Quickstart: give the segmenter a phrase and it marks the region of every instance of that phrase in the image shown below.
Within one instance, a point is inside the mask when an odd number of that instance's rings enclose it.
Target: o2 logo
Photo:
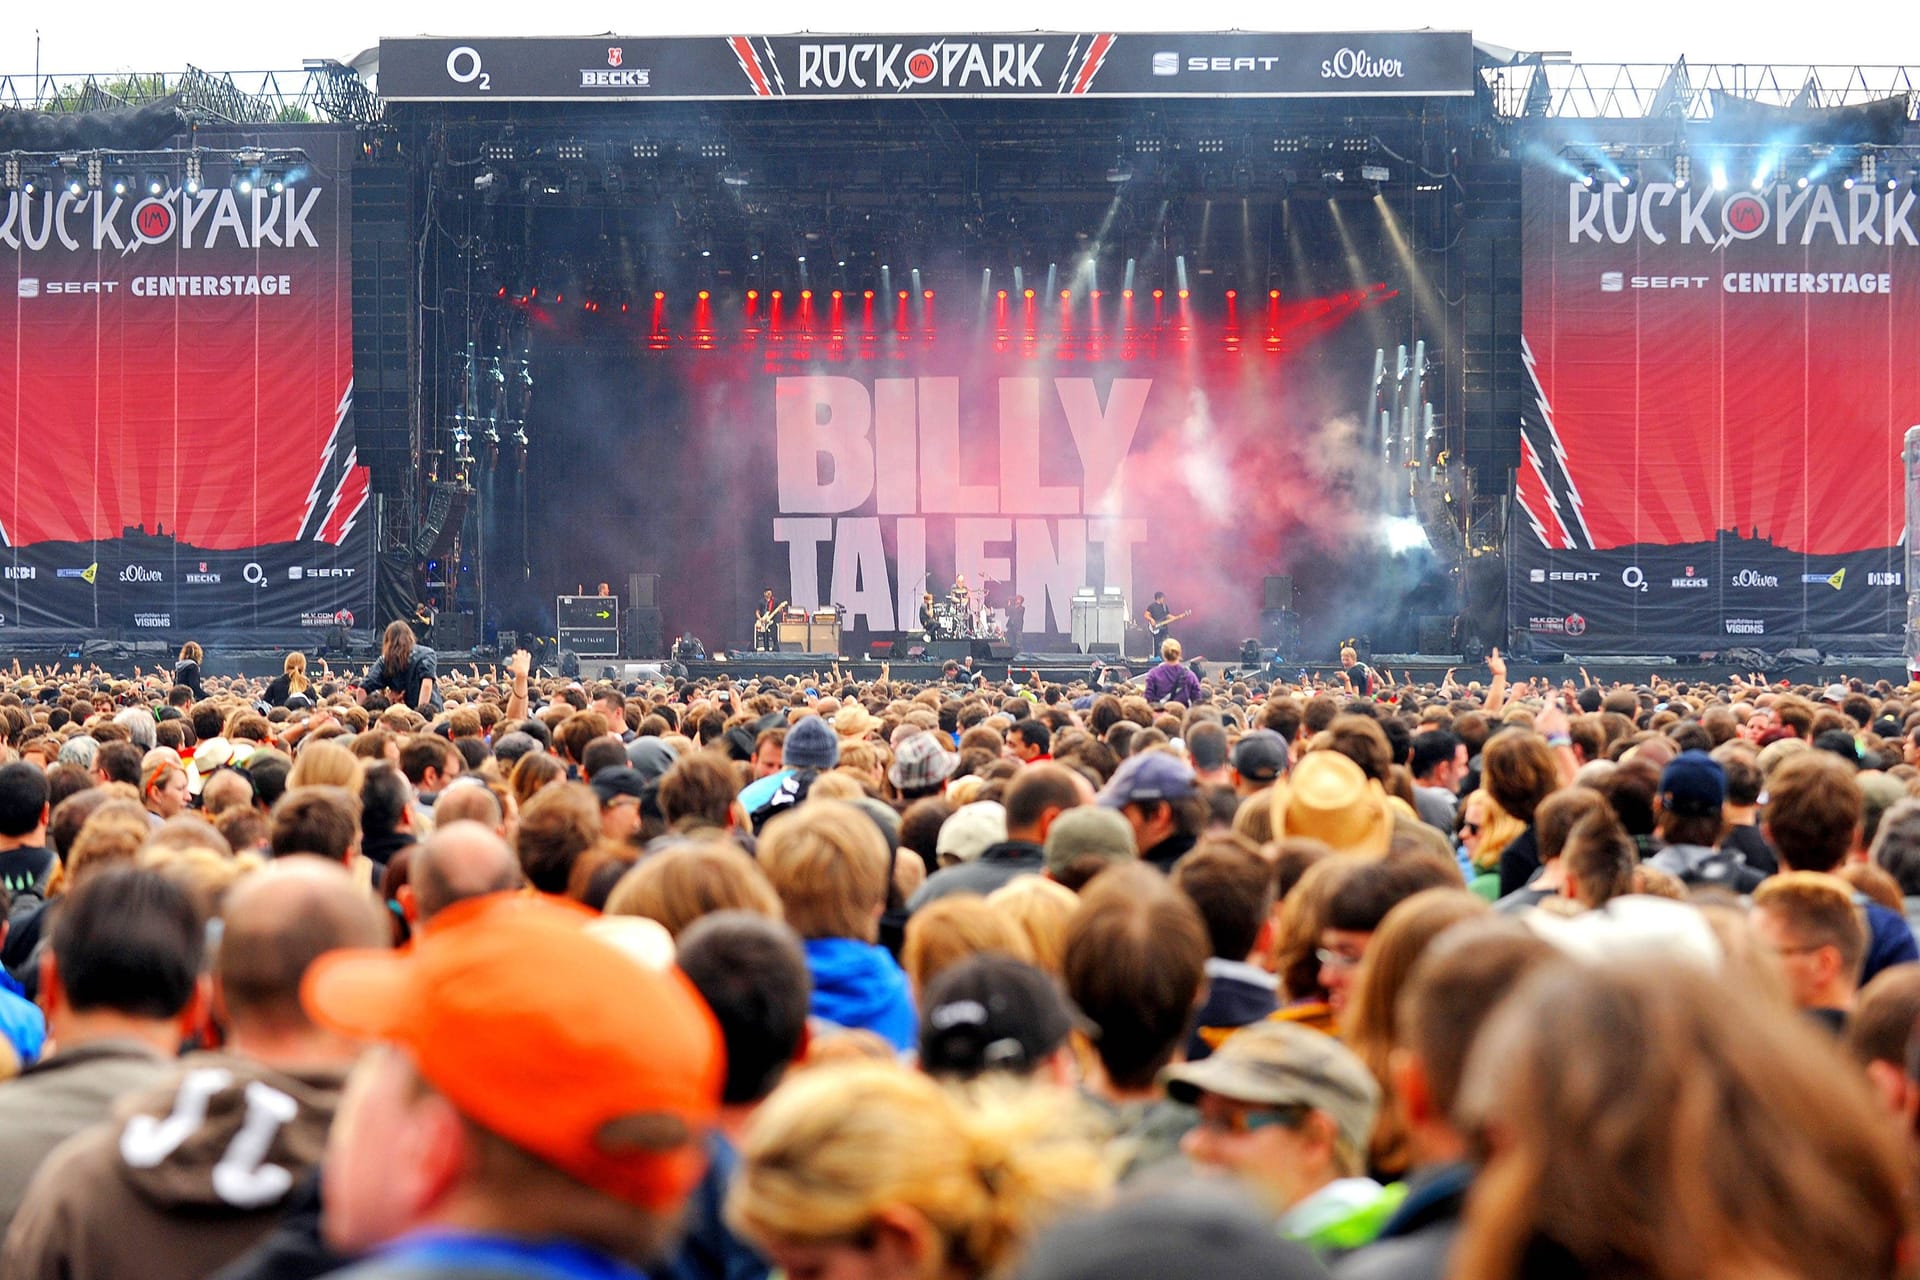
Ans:
[[[490,91],[490,74],[483,69],[481,57],[477,50],[470,46],[462,45],[450,50],[446,62],[446,70],[450,79],[457,84],[476,84],[480,91]]]

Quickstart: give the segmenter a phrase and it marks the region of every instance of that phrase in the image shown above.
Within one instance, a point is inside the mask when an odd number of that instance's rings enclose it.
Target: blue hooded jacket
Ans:
[[[890,955],[879,946],[845,938],[807,939],[804,946],[812,981],[811,1014],[842,1027],[872,1030],[903,1052],[916,1047],[917,1019],[904,973]]]

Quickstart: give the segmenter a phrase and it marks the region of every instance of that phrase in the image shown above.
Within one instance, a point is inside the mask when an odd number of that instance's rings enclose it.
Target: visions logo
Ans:
[[[1766,630],[1764,619],[1752,618],[1723,618],[1725,633],[1729,635],[1764,635]]]

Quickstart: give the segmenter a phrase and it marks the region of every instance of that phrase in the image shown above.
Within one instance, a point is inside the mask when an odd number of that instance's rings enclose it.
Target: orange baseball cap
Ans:
[[[594,914],[560,899],[503,893],[457,904],[435,917],[434,927],[405,952],[349,950],[322,956],[303,980],[303,1002],[316,1023],[348,1036],[405,1047],[422,1076],[472,1122],[597,1190],[649,1210],[671,1211],[691,1192],[705,1168],[703,1132],[717,1117],[724,1076],[724,1042],[710,1010],[680,971],[655,972],[584,929]]]

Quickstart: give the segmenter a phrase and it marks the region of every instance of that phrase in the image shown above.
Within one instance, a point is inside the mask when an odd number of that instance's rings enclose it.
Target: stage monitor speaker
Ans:
[[[1002,641],[995,640],[985,642],[987,651],[985,657],[990,660],[1001,662],[1010,661],[1013,655],[1013,646],[1009,643]]]
[[[579,656],[572,649],[561,649],[558,658],[558,665],[560,678],[578,680],[581,668]]]
[[[1119,656],[1121,652],[1121,647],[1118,643],[1096,642],[1089,646],[1088,653],[1094,656],[1104,655],[1111,656]]]
[[[448,612],[441,613],[436,617],[432,633],[434,648],[441,650],[471,650],[476,642],[476,615],[471,612]]]
[[[1293,606],[1294,583],[1291,575],[1269,575],[1264,578],[1264,599],[1263,608],[1269,610],[1291,610]]]
[[[1456,651],[1455,634],[1455,619],[1448,615],[1422,615],[1418,618],[1416,652],[1423,655],[1440,655],[1449,654]]]
[[[1260,644],[1261,649],[1276,651],[1283,659],[1290,659],[1296,656],[1300,642],[1300,623],[1298,615],[1291,609],[1262,610]]]
[[[973,641],[967,640],[942,639],[931,641],[928,646],[928,656],[931,660],[944,662],[949,659],[961,660],[971,656]]]
[[[521,641],[519,632],[511,630],[499,630],[497,634],[497,646],[501,654],[509,656],[520,648]]]
[[[629,574],[629,585],[628,606],[630,610],[659,608],[658,594],[659,574],[637,572]]]
[[[625,618],[626,655],[630,658],[648,658],[665,656],[666,650],[662,612],[657,608],[630,608]]]
[[[869,658],[875,660],[887,660],[893,656],[894,640],[870,640],[869,647]]]

